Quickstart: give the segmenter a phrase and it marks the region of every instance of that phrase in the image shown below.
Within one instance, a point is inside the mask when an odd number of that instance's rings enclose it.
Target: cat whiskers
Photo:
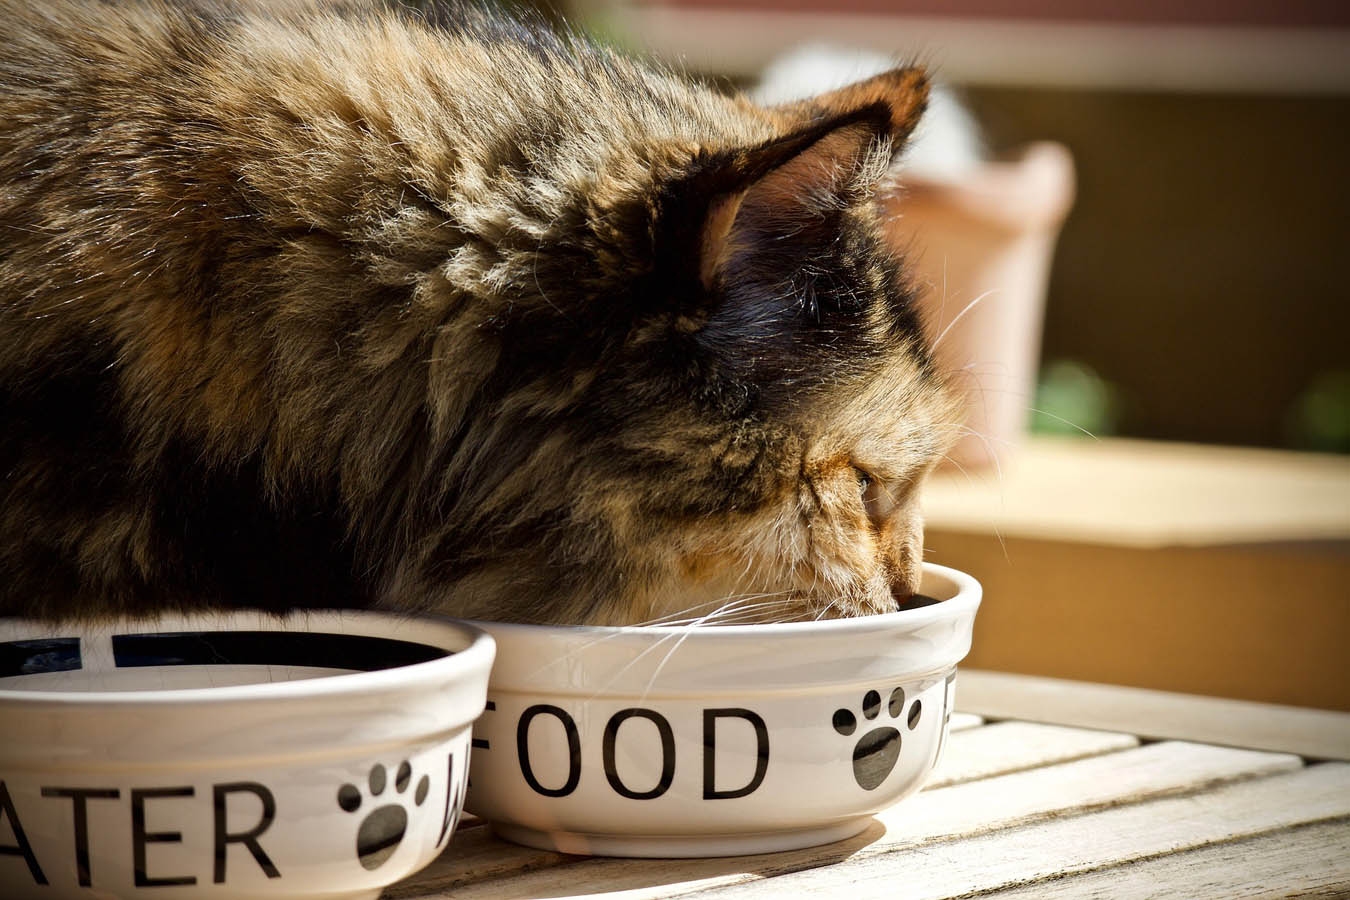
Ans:
[[[1001,481],[1002,477],[1000,456],[994,451],[991,441],[1000,443],[1007,447],[1012,447],[1011,442],[1003,439],[992,438],[962,423],[949,423],[948,427],[954,428],[961,434],[975,437],[980,440],[993,463],[995,468],[996,480]],[[970,484],[974,479],[968,470],[947,453],[943,453],[941,458],[958,469]]]
[[[718,604],[716,608],[706,614],[679,621],[691,623],[692,627],[721,624],[730,617],[744,617],[751,611],[792,605],[798,602],[789,596],[796,593],[790,589],[781,591],[739,594],[734,594],[698,606]],[[641,624],[631,627],[640,628],[674,624],[667,616],[663,619]]]
[[[589,699],[594,699],[609,690],[625,673],[655,650],[673,639],[675,643],[666,653],[648,681],[641,696],[645,698],[653,687],[662,670],[692,631],[702,625],[717,624],[710,621],[725,610],[754,599],[754,595],[729,602],[707,614],[692,621],[677,631],[664,635],[624,664],[605,684],[599,687]],[[587,650],[610,638],[639,631],[646,627],[661,627],[659,626],[626,626],[613,634],[587,644],[576,652]]]
[[[952,328],[969,312],[983,300],[993,294],[997,293],[997,289],[990,289],[980,294],[971,301],[945,326],[943,330],[932,343],[931,349],[935,351]],[[945,290],[944,292],[944,306],[945,304]]]
[[[710,619],[725,610],[737,604],[735,600],[704,617],[704,621],[696,622],[680,633],[675,643],[657,665],[643,690],[641,697],[645,699],[653,688],[661,673],[683,643],[695,629],[701,625],[709,624],[706,620]],[[744,612],[748,608],[759,609],[763,607],[780,606],[794,601],[782,600],[755,603],[750,607],[741,607],[740,612]],[[663,643],[673,635],[669,635],[653,644],[648,650],[643,652],[639,657]],[[793,593],[790,591],[776,592],[780,595]],[[720,621],[710,624],[725,624]]]
[[[722,611],[734,608],[739,603],[787,594],[789,591],[763,593],[736,593],[690,606],[690,607],[624,627],[633,628],[676,625],[688,622],[703,621],[716,616]],[[679,619],[675,618],[683,614],[714,605],[719,607],[708,614]]]
[[[775,606],[785,607],[795,605],[797,601],[791,598],[765,600],[769,598],[791,594],[791,590],[767,593],[735,595],[705,602],[640,623],[617,627],[610,633],[600,636],[568,653],[550,660],[531,673],[530,677],[537,677],[548,669],[610,640],[650,628],[669,627],[696,628],[702,626],[733,623],[734,618],[752,614],[762,616],[762,612]],[[613,678],[597,692],[596,696],[605,691],[626,672],[650,653],[673,638],[683,638],[689,631],[685,630],[665,635],[639,653],[614,674]],[[684,613],[718,603],[717,608],[702,616],[686,618],[677,618]],[[662,667],[675,649],[661,662]]]
[[[553,309],[568,322],[572,322],[572,318],[552,301],[542,287],[538,275],[538,264],[544,244],[549,234],[564,213],[560,212],[552,218],[547,226],[541,231],[531,265],[533,280],[541,298]]]
[[[991,446],[991,440],[1002,444],[1006,447],[1011,447],[1013,443],[1004,439],[992,438],[962,423],[947,423],[947,427],[954,427],[962,433],[978,438],[984,445],[989,457],[993,462],[995,470],[995,480],[1001,484],[1002,478],[1001,459]],[[942,457],[945,461],[959,470],[968,483],[972,483],[976,480],[966,468],[948,454],[943,453]],[[1011,558],[1008,552],[1006,542],[1000,528],[995,524],[994,530],[1006,562],[1011,563]],[[929,552],[925,547],[925,553]]]
[[[839,602],[837,596],[817,612],[812,621],[818,622],[825,617],[828,612]]]

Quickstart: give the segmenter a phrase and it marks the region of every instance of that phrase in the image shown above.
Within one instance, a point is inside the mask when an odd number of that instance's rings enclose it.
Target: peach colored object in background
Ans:
[[[948,458],[964,467],[996,463],[1019,444],[1033,402],[1048,273],[1057,236],[1074,197],[1074,168],[1068,149],[1058,144],[1045,142],[1028,145],[1015,159],[988,162],[958,179],[907,176],[891,204],[891,233],[897,247],[905,253],[920,290],[921,311],[941,370],[951,373],[953,384],[967,396],[969,432],[955,445]]]

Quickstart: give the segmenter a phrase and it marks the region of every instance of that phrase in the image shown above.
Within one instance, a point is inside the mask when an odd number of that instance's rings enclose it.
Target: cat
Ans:
[[[918,178],[928,181],[949,182],[970,178],[988,159],[989,153],[976,118],[950,85],[934,80],[929,85],[924,115],[913,134],[907,138],[900,163],[906,181]],[[747,95],[757,103],[779,105],[882,73],[893,67],[893,60],[887,55],[866,49],[811,41],[773,58]]]
[[[0,0],[0,615],[82,620],[212,608],[370,607],[539,623],[745,622],[860,615],[890,611],[917,591],[923,548],[916,488],[960,429],[952,394],[929,356],[902,261],[887,241],[879,195],[926,102],[926,75],[907,66],[805,101],[768,109],[578,38],[485,12],[443,7],[436,16],[360,4],[58,0]]]

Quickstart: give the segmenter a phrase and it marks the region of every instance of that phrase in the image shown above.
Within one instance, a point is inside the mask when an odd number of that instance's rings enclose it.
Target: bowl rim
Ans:
[[[96,707],[223,704],[244,701],[278,701],[316,699],[386,692],[405,693],[444,688],[448,681],[488,671],[495,655],[495,640],[471,623],[444,618],[366,610],[311,609],[295,611],[282,617],[255,610],[213,611],[168,616],[156,619],[122,618],[101,623],[63,624],[16,618],[0,619],[0,623],[20,627],[30,623],[36,632],[48,635],[67,630],[75,637],[133,627],[161,633],[192,630],[222,631],[242,628],[241,619],[256,631],[321,631],[323,626],[312,628],[294,627],[297,622],[309,622],[317,617],[330,623],[328,629],[354,622],[358,627],[340,632],[361,637],[388,637],[424,643],[448,652],[436,659],[372,671],[353,671],[296,680],[201,688],[101,691],[0,689],[0,706],[82,705]],[[468,638],[463,649],[451,649],[450,642],[461,643]],[[397,638],[393,633],[402,630],[409,633]]]
[[[924,577],[945,578],[954,583],[956,591],[952,596],[935,604],[914,609],[865,616],[804,622],[716,625],[633,625],[611,626],[583,625],[547,625],[468,619],[455,620],[506,638],[548,635],[601,637],[626,635],[664,637],[683,634],[691,638],[718,640],[761,640],[765,638],[823,636],[845,637],[882,632],[908,631],[936,622],[958,618],[977,609],[982,599],[982,587],[974,577],[957,569],[926,562],[923,566]]]

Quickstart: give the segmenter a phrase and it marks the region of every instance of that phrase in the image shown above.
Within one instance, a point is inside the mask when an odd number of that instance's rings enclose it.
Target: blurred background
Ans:
[[[1090,417],[1092,431],[1160,439],[1350,452],[1350,292],[1344,272],[1350,229],[1350,5],[1338,0],[1228,0],[1221,2],[1006,0],[573,0],[570,12],[595,32],[729,84],[754,85],[771,62],[803,43],[869,51],[923,62],[958,91],[994,157],[1046,139],[1066,145],[1077,163],[1077,198],[1057,245],[1045,308],[1042,360],[1050,367],[1047,402]],[[1056,425],[1033,418],[1033,426],[1055,431]]]
[[[920,275],[941,358],[969,390],[975,431],[927,491],[929,559],[971,571],[987,588],[970,665],[1001,670],[1350,710],[1350,286],[1345,271],[1350,252],[1350,5],[1340,0],[1227,0],[1220,2],[1025,0],[574,0],[542,7],[621,47],[653,55],[728,88],[756,90],[770,100],[827,89],[899,59],[926,63],[947,89],[923,153],[917,150],[893,204],[896,240]]]

